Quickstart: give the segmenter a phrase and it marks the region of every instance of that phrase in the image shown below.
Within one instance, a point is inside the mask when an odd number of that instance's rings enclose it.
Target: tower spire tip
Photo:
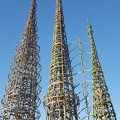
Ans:
[[[90,23],[89,20],[89,18],[87,18],[88,25]]]

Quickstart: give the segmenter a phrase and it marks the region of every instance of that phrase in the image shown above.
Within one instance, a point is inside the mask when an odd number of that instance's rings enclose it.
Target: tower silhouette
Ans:
[[[71,64],[70,60],[66,34],[64,20],[62,4],[62,0],[56,0],[56,10],[55,21],[54,34],[52,50],[52,57],[50,69],[50,81],[49,90],[47,94],[43,99],[43,103],[45,107],[45,109],[47,113],[47,120],[78,120],[77,113],[77,104],[79,104],[79,102],[77,102],[79,98],[77,96],[74,92],[73,78],[72,73]]]
[[[103,73],[98,56],[95,44],[93,35],[92,26],[88,23],[88,33],[90,41],[90,46],[89,44],[90,50],[89,55],[91,55],[92,59],[91,61],[88,61],[91,65],[87,68],[86,60],[84,58],[84,53],[86,52],[83,48],[83,41],[79,40],[77,41],[79,45],[76,46],[69,52],[67,41],[65,26],[63,12],[62,4],[62,0],[56,0],[56,8],[55,21],[53,42],[52,49],[52,57],[50,69],[50,78],[48,92],[43,98],[43,102],[46,112],[46,120],[106,120],[117,120],[116,116],[110,97]],[[38,96],[41,91],[40,83],[41,79],[40,73],[41,69],[39,51],[40,53],[40,48],[38,44],[37,28],[36,15],[36,6],[37,8],[36,0],[32,0],[30,11],[28,19],[23,36],[21,41],[18,42],[16,48],[16,53],[14,57],[14,61],[11,65],[11,71],[8,75],[9,80],[7,85],[5,85],[5,91],[6,93],[1,101],[3,108],[2,112],[0,116],[0,120],[40,120],[40,113],[38,109],[40,103],[40,99]],[[75,54],[72,60],[69,54],[77,48],[79,48],[78,56],[80,55],[79,61],[76,65],[72,67],[71,63],[76,56]],[[78,80],[78,82],[75,86],[73,83],[73,79],[75,74],[82,74],[81,77],[76,77],[75,82]],[[75,66],[81,68],[82,71],[73,73]],[[93,72],[88,75],[85,72]],[[91,70],[87,69],[91,67]],[[89,77],[92,77],[89,81]],[[92,98],[89,97],[92,96]]]
[[[3,113],[1,117],[1,120],[38,120],[40,117],[40,112],[38,111],[38,107],[40,103],[40,100],[38,96],[41,91],[41,88],[39,84],[41,80],[40,73],[41,67],[39,63],[40,59],[39,54],[40,48],[37,43],[38,39],[37,32],[36,13],[36,9],[37,5],[36,4],[36,0],[32,0],[32,2],[30,12],[23,36],[21,41],[18,42],[16,48],[16,54],[14,57],[14,61],[11,65],[11,71],[8,75],[8,79],[9,79],[8,83],[5,87],[6,94],[1,101],[1,102],[3,105]]]
[[[108,90],[105,80],[103,73],[98,57],[96,48],[93,36],[92,26],[89,23],[88,26],[88,32],[90,40],[91,51],[92,57],[92,87],[93,97],[92,95],[93,104],[92,109],[93,107],[93,119],[96,120],[117,120],[116,117],[116,115],[110,98],[110,93],[109,95]]]

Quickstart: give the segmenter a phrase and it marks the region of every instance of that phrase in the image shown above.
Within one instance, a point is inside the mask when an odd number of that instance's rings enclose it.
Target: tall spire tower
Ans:
[[[47,120],[78,120],[77,117],[77,101],[76,103],[77,96],[74,92],[73,80],[71,66],[67,41],[65,29],[64,19],[62,5],[62,0],[56,0],[56,10],[55,21],[54,34],[52,50],[52,57],[50,71],[50,81],[49,90],[47,94],[43,99],[43,103],[45,107],[47,114]]]
[[[108,92],[108,90],[105,80],[103,73],[98,57],[95,44],[94,41],[92,28],[90,24],[88,24],[88,32],[90,40],[91,49],[92,59],[92,84],[93,88],[92,86],[93,96],[93,120],[117,120],[116,117],[116,115],[111,101],[110,96]]]
[[[38,110],[38,107],[40,103],[40,100],[38,96],[41,90],[41,86],[40,88],[39,83],[41,80],[40,73],[41,67],[39,63],[40,58],[39,55],[40,48],[37,43],[38,39],[38,37],[36,33],[37,32],[36,21],[36,0],[32,0],[32,2],[29,16],[28,21],[26,25],[22,40],[18,42],[16,49],[17,52],[14,58],[14,61],[11,66],[11,71],[8,76],[9,82],[8,80],[8,84],[5,87],[6,94],[1,101],[4,107],[3,110],[2,120],[39,120],[40,116],[40,114]]]

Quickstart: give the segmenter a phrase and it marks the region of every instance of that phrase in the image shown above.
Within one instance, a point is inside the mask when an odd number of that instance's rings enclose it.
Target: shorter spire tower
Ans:
[[[16,49],[17,52],[15,56],[14,57],[14,61],[11,66],[11,71],[8,75],[8,79],[9,79],[8,83],[5,87],[6,94],[1,101],[4,107],[3,110],[3,115],[1,119],[4,120],[39,120],[40,116],[40,114],[38,110],[38,107],[40,103],[40,100],[38,96],[41,91],[41,88],[39,84],[41,80],[40,73],[41,67],[39,63],[40,59],[39,54],[40,48],[37,43],[38,37],[36,31],[37,33],[36,20],[36,9],[37,5],[36,4],[36,0],[32,0],[32,2],[29,16],[28,21],[26,25],[22,40],[18,42]]]
[[[93,120],[117,120],[116,117],[116,115],[110,98],[110,93],[109,95],[108,90],[105,80],[101,66],[99,61],[97,52],[93,36],[92,26],[89,23],[88,25],[88,32],[90,40],[91,51],[92,57],[92,83],[93,99],[92,97],[93,101]]]

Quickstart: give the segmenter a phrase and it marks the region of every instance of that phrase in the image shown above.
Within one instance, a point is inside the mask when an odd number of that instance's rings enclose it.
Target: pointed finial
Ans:
[[[87,21],[89,28],[91,26],[90,23],[90,21],[87,17]]]
[[[88,29],[89,27],[92,28],[90,24],[90,20],[87,18],[88,25]]]
[[[92,27],[88,18],[87,17],[88,27],[87,25],[88,30],[88,34],[93,33],[92,28]]]
[[[88,17],[87,19],[88,25],[90,23]]]

